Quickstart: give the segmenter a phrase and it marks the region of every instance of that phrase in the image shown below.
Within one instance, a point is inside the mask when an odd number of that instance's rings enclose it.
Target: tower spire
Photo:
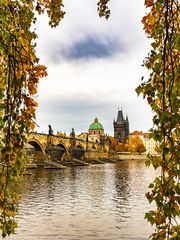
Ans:
[[[122,109],[120,110],[118,110],[117,122],[123,122],[124,121]]]

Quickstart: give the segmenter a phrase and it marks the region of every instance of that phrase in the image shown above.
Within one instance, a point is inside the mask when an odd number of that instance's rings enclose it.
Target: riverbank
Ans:
[[[87,159],[83,160],[75,159],[58,162],[54,162],[45,160],[40,162],[28,163],[26,166],[27,169],[37,168],[38,167],[42,167],[48,169],[63,169],[67,167],[80,166],[87,166],[93,164],[100,164],[111,163],[115,163],[119,161],[136,160],[144,160],[148,157],[146,155],[124,154],[117,154],[116,157],[112,158],[91,159]]]
[[[142,155],[138,154],[117,154],[117,158],[120,160],[146,160],[147,159],[147,155],[145,154],[140,154]]]

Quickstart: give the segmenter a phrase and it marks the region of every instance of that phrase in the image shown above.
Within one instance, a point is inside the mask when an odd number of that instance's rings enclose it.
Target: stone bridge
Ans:
[[[26,152],[30,157],[30,159],[39,160],[64,161],[68,160],[72,160],[73,158],[80,159],[84,160],[94,158],[98,159],[102,158],[106,158],[108,157],[109,147],[109,143],[105,138],[104,141],[100,143],[96,143],[79,139],[75,137],[68,137],[62,136],[50,135],[39,133],[31,133],[29,137],[27,146],[26,147]]]

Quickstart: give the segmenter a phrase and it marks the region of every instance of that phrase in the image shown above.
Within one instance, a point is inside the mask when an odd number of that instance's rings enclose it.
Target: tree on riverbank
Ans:
[[[132,154],[138,154],[136,153],[140,154],[146,152],[145,144],[144,146],[142,139],[141,140],[139,136],[134,136],[136,137],[131,137],[125,142],[127,143],[122,143],[117,140],[116,138],[112,137],[110,137],[110,139],[111,149],[117,152],[130,152]]]
[[[142,139],[138,136],[134,136],[136,137],[130,137],[126,144],[128,152],[132,153],[136,153],[140,154],[146,152],[145,144],[144,146]]]
[[[110,136],[109,139],[110,137],[110,141],[111,149],[117,152],[121,152],[126,150],[123,149],[125,149],[125,145],[124,144],[119,142],[116,138]]]

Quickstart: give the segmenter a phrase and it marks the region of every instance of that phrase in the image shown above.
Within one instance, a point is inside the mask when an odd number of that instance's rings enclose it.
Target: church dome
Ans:
[[[97,117],[96,117],[93,123],[90,125],[89,130],[104,130],[103,125],[99,122]]]

